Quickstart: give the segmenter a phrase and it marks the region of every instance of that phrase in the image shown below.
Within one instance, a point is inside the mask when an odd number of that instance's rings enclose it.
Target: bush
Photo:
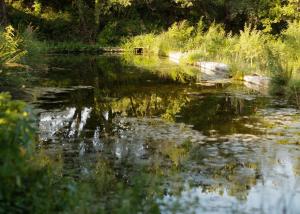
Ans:
[[[167,32],[163,33],[159,36],[159,53],[162,55],[168,55],[168,52],[173,51],[186,51],[187,49],[187,44],[189,44],[192,37],[192,34],[194,30],[194,27],[190,26],[188,22],[187,21],[183,21],[181,22],[175,23],[169,28]]]
[[[252,67],[264,57],[265,51],[264,53],[265,47],[265,42],[266,42],[265,38],[262,34],[262,32],[255,29],[252,29],[251,26],[245,26],[243,31],[240,31],[240,35],[238,38],[234,51],[237,55],[238,60],[243,60],[247,62]]]
[[[39,155],[35,150],[35,134],[34,119],[30,110],[22,101],[11,101],[10,96],[5,92],[0,95],[0,213],[41,213],[62,212],[75,210],[79,204],[78,196],[83,195],[81,190],[81,194],[78,194],[79,190],[77,184],[69,180],[63,179],[56,173],[54,169],[50,167],[50,160],[45,156]]]
[[[293,78],[296,79],[300,81],[299,73],[300,69],[300,21],[292,21],[294,22],[290,22],[288,27],[282,34],[282,38],[284,46],[285,59],[283,59],[289,63],[285,66],[288,67],[293,71]]]
[[[149,53],[153,53],[158,55],[167,56],[170,51],[174,51],[179,50],[183,51],[187,50],[187,44],[191,44],[190,40],[193,38],[192,35],[194,31],[194,27],[190,26],[186,20],[181,22],[175,23],[168,29],[169,30],[158,35],[152,33],[136,36],[124,42],[123,47],[124,48],[129,51],[132,51],[134,47],[144,47]]]
[[[213,24],[209,27],[209,28],[207,32],[204,34],[202,43],[201,44],[200,49],[203,49],[206,53],[207,58],[213,58],[217,57],[220,52],[225,46],[226,39],[225,34],[225,32],[222,26],[221,25]]]
[[[122,41],[123,40],[134,37],[134,36],[143,34],[150,31],[150,29],[155,29],[155,28],[152,23],[145,23],[143,20],[139,19],[125,19],[123,20],[117,19],[106,23],[104,27],[98,35],[97,38],[97,43],[101,46],[119,46]]]

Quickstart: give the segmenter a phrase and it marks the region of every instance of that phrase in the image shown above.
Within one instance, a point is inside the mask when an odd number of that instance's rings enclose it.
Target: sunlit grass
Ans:
[[[148,34],[135,37],[125,42],[124,48],[131,52],[134,47],[142,47],[146,49],[146,54],[150,54],[166,56],[172,51],[186,52],[186,56],[180,62],[184,64],[193,64],[199,61],[215,61],[230,64],[232,76],[236,79],[242,79],[243,75],[248,74],[258,74],[273,77],[277,80],[280,80],[280,84],[288,85],[290,81],[295,82],[299,79],[298,75],[300,67],[299,53],[300,47],[300,33],[299,35],[300,21],[289,22],[289,26],[278,38],[258,30],[247,24],[237,36],[230,33],[225,33],[223,25],[213,24],[205,32],[202,20],[195,26],[190,25],[186,20],[172,25],[167,31],[160,34]]]

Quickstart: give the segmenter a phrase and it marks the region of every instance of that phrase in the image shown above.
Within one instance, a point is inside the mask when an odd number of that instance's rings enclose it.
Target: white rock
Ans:
[[[228,65],[223,63],[213,62],[197,62],[196,65],[197,66],[200,68],[200,72],[198,77],[197,75],[197,82],[210,81],[221,80],[225,80],[230,78],[230,74],[229,72],[230,70]]]
[[[230,76],[229,70],[230,72],[230,70],[228,65],[223,63],[213,62],[197,62],[193,65],[195,65],[200,68],[200,71],[198,76],[197,79],[198,82],[216,80],[224,79],[228,79]],[[182,59],[188,56],[188,53],[180,52],[171,52],[167,55],[169,55],[169,60],[177,64],[179,64]]]
[[[268,87],[270,83],[271,79],[272,78],[261,76],[251,75],[253,76],[248,75],[246,76],[244,76],[244,81],[251,84],[257,85],[261,87]]]
[[[215,62],[197,62],[196,65],[200,67],[202,72],[203,72],[209,75],[214,75],[222,73],[228,75],[229,70],[229,66],[227,64]]]
[[[170,51],[169,56],[170,61],[175,62],[177,64],[179,64],[181,59],[182,59],[182,57],[186,56],[186,53],[178,52],[171,52]]]

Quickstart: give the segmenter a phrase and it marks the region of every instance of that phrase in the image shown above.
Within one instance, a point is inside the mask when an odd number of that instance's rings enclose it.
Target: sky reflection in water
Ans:
[[[60,154],[65,162],[66,174],[89,173],[98,156],[104,157],[110,161],[118,173],[129,178],[138,175],[140,167],[151,168],[150,172],[162,171],[166,179],[163,183],[167,192],[162,200],[169,205],[161,205],[162,212],[171,213],[167,206],[180,202],[184,213],[225,213],[229,212],[260,213],[300,213],[300,185],[299,181],[300,163],[300,148],[297,142],[300,135],[299,111],[275,99],[259,95],[239,86],[207,89],[199,86],[179,84],[173,72],[171,77],[158,74],[161,71],[135,67],[127,64],[118,57],[71,57],[63,60],[55,57],[49,59],[49,65],[71,69],[72,72],[60,70],[49,75],[41,86],[44,90],[33,102],[39,111],[39,125],[41,146],[50,154]],[[66,89],[75,85],[93,86],[93,88],[77,88],[73,90],[53,90],[48,87],[60,86]],[[166,66],[169,64],[165,62],[160,64]]]

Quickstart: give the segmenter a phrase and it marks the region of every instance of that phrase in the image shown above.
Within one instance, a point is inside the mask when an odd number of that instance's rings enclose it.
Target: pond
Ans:
[[[282,98],[259,94],[246,88],[239,83],[204,87],[195,83],[195,68],[187,68],[172,64],[165,59],[154,59],[138,56],[133,59],[115,55],[87,56],[58,55],[47,57],[47,71],[37,72],[35,80],[30,84],[36,86],[26,88],[38,117],[40,148],[53,157],[60,156],[63,166],[64,175],[78,179],[92,172],[99,161],[106,161],[117,178],[133,186],[134,180],[142,174],[152,177],[161,177],[160,184],[164,194],[156,200],[160,203],[160,213],[172,213],[175,206],[178,213],[300,213],[300,138],[300,111]]]

